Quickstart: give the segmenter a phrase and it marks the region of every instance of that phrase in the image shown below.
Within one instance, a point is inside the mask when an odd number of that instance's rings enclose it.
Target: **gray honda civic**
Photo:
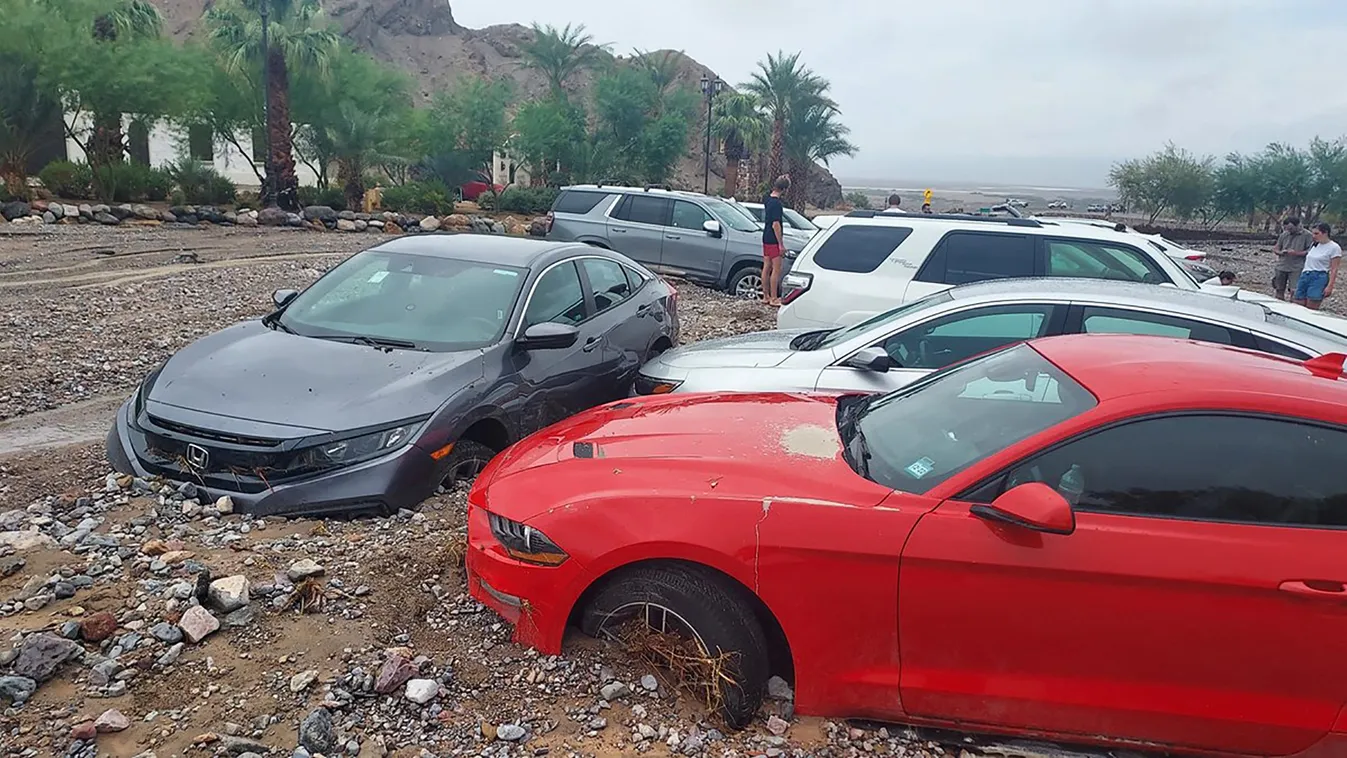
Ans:
[[[211,499],[229,494],[239,511],[259,515],[304,515],[342,512],[385,513],[416,505],[441,485],[472,478],[496,453],[524,436],[582,410],[627,396],[640,364],[678,343],[677,291],[646,268],[619,253],[578,244],[463,234],[403,237],[356,254],[329,271],[304,291],[281,290],[274,293],[275,310],[261,319],[236,324],[186,346],[149,375],[118,412],[107,439],[108,458],[119,473],[193,483]]]

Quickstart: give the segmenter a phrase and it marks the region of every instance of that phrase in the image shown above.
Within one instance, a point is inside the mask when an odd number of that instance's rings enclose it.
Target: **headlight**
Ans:
[[[684,382],[658,379],[639,373],[634,383],[634,392],[639,395],[647,395],[668,394],[677,389]]]
[[[138,386],[132,399],[132,411],[130,421],[133,428],[139,429],[139,419],[145,409],[146,402],[149,389],[162,371],[167,362],[166,360],[150,372]]]
[[[305,465],[321,468],[352,464],[379,457],[392,452],[405,446],[413,439],[422,421],[415,421],[349,438],[330,440],[307,448],[300,454],[307,458]]]
[[[493,535],[509,556],[522,562],[546,566],[559,566],[567,560],[568,555],[539,530],[492,513],[488,513],[489,524]]]

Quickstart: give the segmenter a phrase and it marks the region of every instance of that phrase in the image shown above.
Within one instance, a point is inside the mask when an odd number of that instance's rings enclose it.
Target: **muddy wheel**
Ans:
[[[765,635],[752,610],[726,582],[706,571],[677,565],[641,566],[618,576],[601,588],[587,605],[581,619],[581,629],[589,635],[629,643],[631,634],[655,633],[659,639],[677,639],[686,642],[684,662],[694,659],[681,670],[682,684],[696,689],[718,706],[728,725],[736,729],[747,727],[760,707],[770,673],[769,653]]]
[[[442,480],[442,486],[446,489],[451,489],[458,483],[470,483],[495,455],[495,451],[483,444],[472,440],[459,440],[446,460],[445,467],[445,474]]]
[[[734,273],[730,278],[727,289],[731,294],[740,299],[755,300],[762,298],[763,284],[760,267],[745,266]]]

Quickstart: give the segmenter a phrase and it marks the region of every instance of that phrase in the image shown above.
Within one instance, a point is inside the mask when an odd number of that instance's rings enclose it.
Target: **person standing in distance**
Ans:
[[[1290,217],[1283,220],[1283,230],[1279,235],[1273,249],[1276,259],[1272,284],[1277,298],[1281,300],[1288,300],[1298,285],[1299,276],[1305,263],[1305,254],[1315,243],[1310,232],[1301,227],[1300,218]]]
[[[904,212],[901,206],[901,196],[896,192],[889,195],[887,202],[887,206],[883,212],[886,213],[902,213]]]
[[[1304,265],[1296,286],[1294,296],[1294,302],[1314,310],[1320,309],[1323,300],[1333,294],[1343,253],[1340,246],[1330,238],[1331,228],[1328,223],[1317,223],[1312,230],[1314,245],[1304,254]]]
[[[789,175],[782,175],[774,182],[771,192],[763,199],[764,211],[762,288],[762,298],[765,303],[772,306],[780,306],[779,287],[782,271],[781,265],[783,253],[784,235],[783,227],[784,209],[781,197],[790,187]]]

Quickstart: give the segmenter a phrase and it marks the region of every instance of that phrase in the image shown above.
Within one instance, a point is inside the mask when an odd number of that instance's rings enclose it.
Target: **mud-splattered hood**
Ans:
[[[537,433],[499,457],[478,481],[487,494],[490,509],[522,521],[560,502],[636,496],[719,498],[759,500],[776,496],[824,500],[840,498],[857,505],[871,505],[883,498],[879,487],[857,475],[845,461],[836,422],[836,398],[775,393],[719,395],[687,394],[628,400],[603,406]]]

